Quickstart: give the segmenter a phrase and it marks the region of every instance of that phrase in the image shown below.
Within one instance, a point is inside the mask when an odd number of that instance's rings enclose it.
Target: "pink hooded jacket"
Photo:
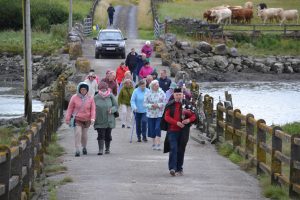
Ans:
[[[146,75],[151,75],[152,71],[153,73],[153,69],[149,64],[148,66],[146,65],[142,67],[139,73],[139,76],[143,78],[145,78],[148,76]]]
[[[152,52],[153,50],[151,46],[149,45],[144,45],[141,50],[142,53],[145,53],[147,58],[151,57]]]
[[[78,87],[77,88],[77,94],[75,94],[72,96],[68,106],[66,117],[66,123],[69,123],[72,114],[77,112],[77,114],[75,118],[79,120],[80,121],[86,121],[95,120],[95,103],[93,98],[88,95],[85,95],[83,98],[79,93],[79,86],[82,84],[86,84],[84,83],[79,83]],[[82,106],[82,102],[85,101],[84,106]]]

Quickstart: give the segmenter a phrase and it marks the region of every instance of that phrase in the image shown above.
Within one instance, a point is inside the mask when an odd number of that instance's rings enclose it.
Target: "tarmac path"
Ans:
[[[121,124],[118,118],[116,127],[112,132],[111,154],[98,156],[97,151],[96,131],[90,128],[88,144],[87,148],[88,152],[87,156],[74,157],[74,138],[72,130],[64,123],[58,130],[59,142],[65,149],[66,153],[63,157],[63,165],[68,166],[68,171],[64,174],[58,176],[70,176],[75,181],[62,186],[58,188],[57,192],[59,200],[135,200],[149,200],[186,199],[190,200],[209,199],[220,199],[224,200],[241,199],[263,199],[257,180],[245,172],[239,169],[239,167],[217,153],[214,146],[208,144],[202,145],[190,139],[186,151],[184,169],[184,176],[176,177],[170,177],[168,169],[168,154],[163,154],[162,151],[151,150],[151,140],[146,143],[138,143],[135,134],[133,136],[133,142],[129,143],[131,129],[121,128]],[[84,44],[84,56],[90,59],[92,67],[102,79],[107,69],[115,69],[124,59],[114,59],[110,58],[100,59],[94,59],[94,41],[90,40],[86,40]],[[144,41],[136,39],[137,35],[135,26],[124,26],[124,24],[120,27],[128,39],[127,44],[127,52],[134,46],[139,53]],[[127,23],[135,20],[136,11],[136,7],[118,7],[116,15],[118,16],[115,23],[118,24],[118,20],[127,19]],[[152,58],[150,63],[158,69],[167,68],[162,66],[160,59]],[[197,134],[197,130],[191,127],[191,134]],[[162,140],[164,140],[165,132],[162,132]],[[125,31],[124,27],[132,27]],[[124,9],[132,12],[124,12]],[[127,13],[129,16],[123,16]]]

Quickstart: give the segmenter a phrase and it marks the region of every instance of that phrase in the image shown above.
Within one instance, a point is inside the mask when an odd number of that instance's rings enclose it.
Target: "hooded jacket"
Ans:
[[[80,86],[84,84],[87,85],[86,83],[82,82],[78,84],[77,89],[77,93],[72,96],[69,103],[66,116],[66,121],[67,123],[70,121],[71,115],[76,114],[75,119],[81,121],[86,121],[95,120],[95,104],[94,99],[87,94],[84,96],[81,94],[80,94],[79,90]]]
[[[161,88],[157,88],[159,89],[156,91],[152,90],[151,83],[150,85],[150,89],[146,94],[144,100],[144,105],[147,109],[147,114],[145,115],[149,118],[155,118],[162,117],[166,101],[165,98],[166,98],[165,94]],[[154,104],[157,104],[159,108],[152,108],[153,103]]]

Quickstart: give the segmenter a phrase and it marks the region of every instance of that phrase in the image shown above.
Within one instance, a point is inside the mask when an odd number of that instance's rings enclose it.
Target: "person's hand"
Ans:
[[[177,126],[180,126],[178,127],[183,128],[185,125],[183,123],[179,122],[177,122]]]
[[[189,124],[190,122],[190,120],[188,119],[186,119],[181,122],[184,124]]]
[[[111,107],[108,111],[109,114],[113,113],[111,111]]]
[[[70,120],[65,122],[67,123],[65,124],[69,125],[70,124]]]
[[[95,119],[91,119],[91,126],[93,126],[95,122]]]

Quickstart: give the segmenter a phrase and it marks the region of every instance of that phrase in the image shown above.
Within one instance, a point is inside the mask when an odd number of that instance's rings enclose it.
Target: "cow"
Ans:
[[[265,3],[262,3],[258,4],[258,8],[257,6],[259,12],[259,10],[267,9],[267,5]]]
[[[244,8],[249,9],[253,9],[253,2],[248,1],[248,3],[247,1],[244,5]]]
[[[279,12],[283,11],[283,8],[267,8],[262,10],[261,9],[258,13],[258,16],[261,17],[262,20],[264,24],[265,24],[267,20],[271,20],[276,19],[277,22],[279,18]]]
[[[212,10],[211,16],[215,16],[217,20],[217,24],[222,23],[220,22],[224,21],[228,19],[229,20],[229,24],[231,24],[231,19],[232,11],[230,9],[226,8],[218,10]]]
[[[203,18],[207,20],[208,23],[210,20],[211,24],[213,22],[215,22],[216,18],[215,16],[211,16],[211,12],[213,11],[210,10],[206,10],[203,14]]]
[[[237,22],[238,23],[242,22],[245,23],[251,23],[251,19],[253,18],[253,13],[252,9],[251,9],[241,8],[243,9],[238,9],[232,10],[232,20]]]
[[[298,25],[299,15],[298,10],[280,10],[278,14],[279,18],[281,21],[280,20],[280,25],[282,25],[282,24],[285,20],[290,21],[295,20]]]

